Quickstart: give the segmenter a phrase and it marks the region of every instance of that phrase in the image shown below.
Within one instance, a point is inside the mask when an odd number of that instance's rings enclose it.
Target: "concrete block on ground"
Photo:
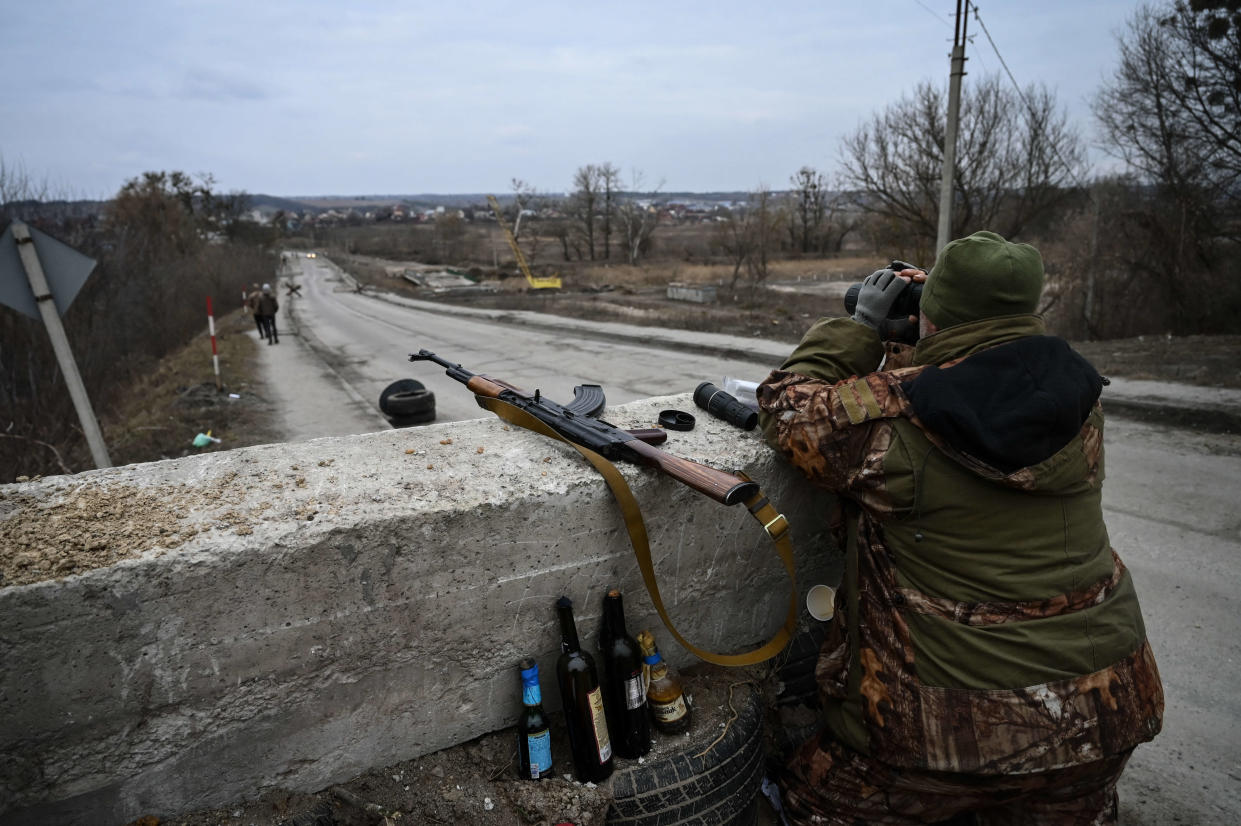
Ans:
[[[612,586],[623,590],[629,629],[652,628],[667,658],[684,666],[690,658],[661,626],[643,585],[621,516],[600,476],[568,447],[490,418],[364,435],[249,448],[0,487],[0,524],[46,527],[47,543],[64,542],[125,558],[60,579],[0,587],[0,815],[8,824],[125,822],[146,814],[162,816],[229,803],[271,788],[315,791],[363,771],[429,753],[511,725],[520,704],[516,664],[527,655],[539,659],[547,705],[560,707],[552,675],[559,645],[553,603],[563,593],[574,599],[582,640],[594,648],[603,594]],[[726,508],[651,470],[620,465],[644,512],[664,602],[686,638],[708,649],[739,652],[763,641],[780,627],[788,600],[788,581],[767,537],[742,507]],[[692,432],[672,433],[665,449],[681,457],[747,473],[757,480],[793,525],[800,590],[838,578],[839,562],[825,530],[828,497],[814,493],[751,432],[745,433],[703,414]],[[622,427],[650,427],[662,408],[693,408],[685,395],[647,400],[607,410],[607,419]]]
[[[689,284],[677,282],[667,284],[666,293],[667,298],[673,300],[679,300],[697,303],[715,303],[717,299],[717,285]]]

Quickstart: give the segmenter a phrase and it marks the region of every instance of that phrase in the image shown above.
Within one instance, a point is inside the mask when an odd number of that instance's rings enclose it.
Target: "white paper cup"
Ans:
[[[830,620],[834,614],[835,590],[828,585],[818,584],[809,589],[806,596],[806,607],[809,613],[814,619],[822,621]]]

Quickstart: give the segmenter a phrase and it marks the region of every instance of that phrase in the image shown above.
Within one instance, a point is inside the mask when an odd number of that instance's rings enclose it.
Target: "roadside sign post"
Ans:
[[[6,234],[11,235],[20,259],[20,269],[24,270],[35,306],[46,328],[97,468],[113,467],[99,426],[74,358],[60,317],[94,266],[94,261],[46,236],[40,236],[68,252],[57,251],[57,263],[65,262],[68,272],[60,278],[66,289],[61,290],[62,295],[54,295],[47,278],[31,230],[24,222],[14,220]],[[11,267],[6,267],[6,256],[0,254],[0,281],[10,276]],[[8,304],[31,316],[30,307],[19,299]],[[9,244],[0,244],[0,250],[6,250]]]
[[[215,330],[214,319],[211,295],[206,297],[207,312],[212,350],[212,355],[216,386],[218,391],[222,391],[223,387],[220,374],[218,348]]]

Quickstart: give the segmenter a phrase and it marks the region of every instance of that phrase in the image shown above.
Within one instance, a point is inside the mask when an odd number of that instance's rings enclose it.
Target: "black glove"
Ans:
[[[892,269],[883,269],[875,272],[863,280],[852,319],[879,331],[897,298],[909,283],[897,276]]]
[[[894,341],[912,345],[918,343],[920,332],[918,321],[911,321],[907,318],[885,318],[877,328],[881,339],[885,341]]]

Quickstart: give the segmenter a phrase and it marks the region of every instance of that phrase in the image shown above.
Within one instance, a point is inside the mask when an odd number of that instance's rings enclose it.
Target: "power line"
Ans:
[[[914,0],[915,3],[946,25],[953,25],[945,17],[928,6],[921,0]]]
[[[973,8],[976,22],[980,25],[999,61],[1005,72],[1016,90],[1019,97],[1026,106],[1029,113],[1032,117],[1035,111],[1033,105],[1026,96],[1000,52],[985,23],[981,18],[977,4],[971,4]],[[1066,170],[1079,186],[1086,188],[1086,182],[1078,176],[1072,167],[1061,154],[1059,146],[1052,142],[1051,146],[1057,157]]]

